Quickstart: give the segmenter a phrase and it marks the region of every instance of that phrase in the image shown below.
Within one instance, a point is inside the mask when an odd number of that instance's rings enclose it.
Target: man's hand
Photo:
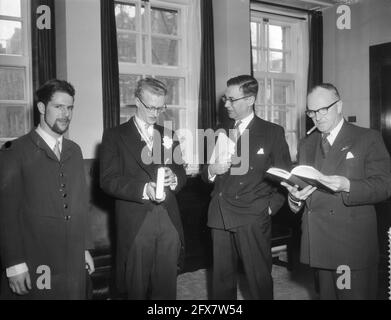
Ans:
[[[281,186],[282,184],[294,198],[299,200],[300,201],[305,201],[317,188],[310,185],[306,187],[301,190],[298,190],[298,186],[297,185],[293,186],[290,185],[285,182],[281,182]]]
[[[19,295],[25,295],[29,293],[29,292],[32,288],[30,276],[28,271],[23,273],[9,278],[9,285],[12,292]]]
[[[95,270],[94,263],[93,259],[88,250],[85,250],[85,258],[86,268],[88,269],[88,273],[91,275]]]
[[[165,171],[165,178],[164,185],[165,187],[169,187],[176,184],[177,183],[177,179],[176,176],[169,167],[164,167]]]
[[[220,175],[224,174],[225,173],[230,169],[231,165],[231,163],[229,162],[227,163],[220,163],[210,164],[208,169],[211,176]]]
[[[163,194],[163,198],[161,199],[156,199],[156,183],[154,182],[149,182],[147,185],[146,189],[146,193],[150,200],[157,203],[160,203],[164,201],[166,197],[166,193],[164,191]]]
[[[323,176],[319,178],[319,181],[324,184],[330,188],[335,192],[350,192],[350,181],[346,177],[334,175],[335,176]]]

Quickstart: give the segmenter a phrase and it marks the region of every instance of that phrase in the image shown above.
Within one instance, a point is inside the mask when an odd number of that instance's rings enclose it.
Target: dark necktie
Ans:
[[[323,135],[322,133],[321,146],[323,157],[326,157],[327,154],[330,150],[331,146],[327,138],[330,134],[331,133],[324,133]]]
[[[232,140],[236,143],[240,136],[240,132],[239,127],[242,122],[241,120],[240,120],[236,122],[233,129],[234,130],[233,133],[233,139],[235,140]]]

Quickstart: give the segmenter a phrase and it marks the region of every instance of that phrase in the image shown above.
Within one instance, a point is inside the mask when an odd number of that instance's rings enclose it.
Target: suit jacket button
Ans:
[[[71,218],[72,217],[68,215],[64,217],[66,221],[69,221]]]
[[[333,215],[334,213],[334,211],[332,210],[330,210],[330,214]]]
[[[68,205],[66,203],[63,205],[64,209],[68,209]]]
[[[222,192],[220,192],[219,194],[220,198],[222,196]]]

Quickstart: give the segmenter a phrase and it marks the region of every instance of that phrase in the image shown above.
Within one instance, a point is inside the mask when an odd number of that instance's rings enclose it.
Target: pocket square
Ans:
[[[350,152],[348,152],[346,156],[346,159],[350,159],[354,158],[354,155]]]
[[[264,149],[262,148],[260,148],[257,153],[258,154],[264,154]]]

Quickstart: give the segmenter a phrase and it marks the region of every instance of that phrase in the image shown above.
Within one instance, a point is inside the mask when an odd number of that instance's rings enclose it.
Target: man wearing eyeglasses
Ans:
[[[234,169],[239,165],[234,163],[233,158],[225,163],[210,164],[204,168],[203,175],[204,180],[215,183],[209,208],[208,219],[208,225],[211,229],[213,245],[213,299],[237,300],[237,279],[238,262],[242,262],[249,289],[250,299],[273,299],[273,284],[271,274],[272,263],[271,248],[271,216],[278,211],[285,201],[285,196],[276,189],[269,181],[264,179],[265,173],[272,165],[289,170],[291,165],[288,146],[286,142],[283,128],[270,122],[262,120],[254,114],[254,106],[258,91],[258,81],[250,75],[242,75],[229,80],[223,101],[230,119],[229,123],[223,125],[223,129],[239,131],[234,135],[237,153],[247,154],[248,158],[241,161],[248,161],[248,170],[236,175]],[[248,145],[242,141],[248,137]],[[246,144],[249,150],[242,150]]]
[[[324,174],[320,181],[332,188],[334,193],[322,192],[313,187],[309,186],[301,190],[283,183],[290,193],[288,199],[292,212],[297,212],[304,208],[302,224],[301,261],[315,268],[319,279],[320,299],[375,299],[377,292],[377,269],[378,261],[377,224],[374,204],[387,199],[391,194],[390,158],[381,136],[378,132],[353,125],[344,120],[342,112],[343,104],[337,89],[332,84],[321,84],[312,89],[308,96],[306,114],[312,119],[317,130],[302,141],[299,148],[299,164],[313,166]]]
[[[119,291],[127,294],[128,299],[150,299],[157,300],[176,299],[176,281],[181,252],[183,258],[183,247],[184,239],[180,215],[175,195],[185,183],[186,179],[185,171],[182,165],[166,161],[166,155],[178,149],[178,142],[166,143],[173,140],[173,133],[156,124],[160,113],[166,109],[165,101],[167,94],[166,86],[159,80],[152,78],[146,78],[138,81],[135,96],[137,110],[135,116],[125,123],[115,128],[106,130],[103,136],[100,158],[101,168],[100,184],[103,190],[110,195],[115,198],[116,206],[117,241],[116,278]],[[165,170],[164,191],[161,199],[157,193],[157,172],[162,166]]]

